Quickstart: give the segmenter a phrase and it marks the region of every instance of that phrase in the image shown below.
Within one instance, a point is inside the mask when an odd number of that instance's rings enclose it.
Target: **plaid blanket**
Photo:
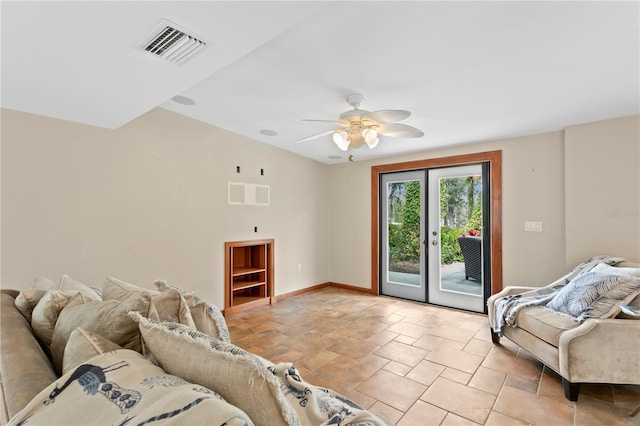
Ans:
[[[518,294],[503,297],[495,301],[494,306],[494,320],[491,326],[494,332],[501,336],[503,335],[503,329],[505,325],[517,327],[517,317],[519,312],[526,307],[531,306],[545,305],[554,298],[557,292],[561,289],[580,273],[589,271],[599,263],[605,263],[612,265],[625,261],[625,258],[605,256],[595,256],[584,261],[572,269],[569,273],[550,284],[546,286]]]

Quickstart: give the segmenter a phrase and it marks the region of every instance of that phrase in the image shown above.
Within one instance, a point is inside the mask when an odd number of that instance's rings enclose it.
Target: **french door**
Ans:
[[[381,282],[381,293],[387,295],[418,301],[425,302],[427,297],[426,286],[425,264],[426,256],[424,249],[424,221],[426,209],[425,190],[426,177],[424,171],[410,171],[383,175],[381,184],[382,218],[381,241],[386,242],[380,252],[382,269]]]
[[[380,290],[381,294],[479,312],[484,312],[486,298],[490,292],[488,282],[489,271],[488,260],[489,234],[483,230],[488,229],[488,168],[482,164],[433,168],[413,171],[381,174],[380,191]]]

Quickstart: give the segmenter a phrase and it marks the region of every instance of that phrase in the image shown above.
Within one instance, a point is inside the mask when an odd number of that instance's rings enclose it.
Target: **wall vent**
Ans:
[[[249,183],[235,182],[228,182],[228,204],[243,205],[268,206],[270,205],[270,185],[262,185]]]
[[[188,59],[192,57],[206,46],[206,43],[179,26],[167,20],[163,20],[154,30],[147,35],[139,45],[141,49],[176,64],[182,64]]]

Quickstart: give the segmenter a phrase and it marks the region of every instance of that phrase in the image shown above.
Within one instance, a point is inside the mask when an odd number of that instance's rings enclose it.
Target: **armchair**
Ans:
[[[569,317],[551,312],[543,306],[528,306],[518,313],[518,327],[504,326],[503,335],[527,351],[549,368],[557,372],[562,378],[565,397],[572,401],[577,401],[581,383],[640,384],[640,321],[622,313],[615,318],[602,319],[598,318],[589,318],[580,323]],[[489,321],[493,325],[496,313],[495,306],[497,300],[503,297],[521,293],[534,289],[534,287],[505,287],[502,291],[490,297],[487,302]],[[640,294],[628,304],[635,307],[640,307]],[[640,268],[640,264],[633,264],[625,262],[622,266],[626,268]],[[492,330],[492,341],[498,345],[500,336]]]
[[[465,276],[467,280],[470,278],[480,281],[482,280],[482,241],[481,237],[473,236],[458,237],[458,242],[464,259],[465,269]]]

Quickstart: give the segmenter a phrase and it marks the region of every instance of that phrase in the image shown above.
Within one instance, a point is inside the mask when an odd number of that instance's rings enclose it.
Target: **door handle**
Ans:
[[[438,244],[437,240],[433,240],[432,243],[433,246],[439,245]]]

